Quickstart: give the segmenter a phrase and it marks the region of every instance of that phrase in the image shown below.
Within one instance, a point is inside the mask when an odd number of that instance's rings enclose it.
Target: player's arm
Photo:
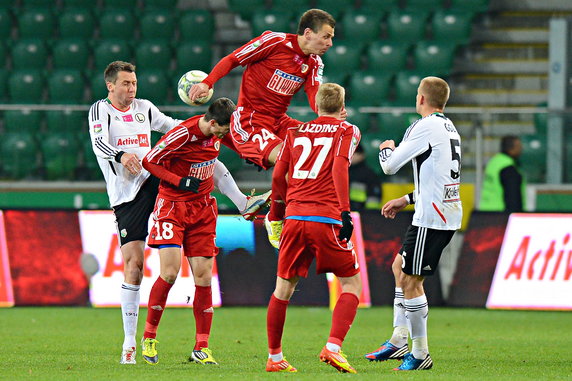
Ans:
[[[287,178],[291,154],[290,141],[290,132],[285,138],[281,149],[277,157],[277,159],[272,176],[272,198],[273,202],[280,202],[285,203],[288,183]]]
[[[402,167],[414,158],[431,148],[429,142],[428,129],[421,125],[420,121],[416,126],[411,129],[409,135],[405,137],[399,146],[395,147],[395,143],[391,140],[382,142],[380,146],[379,161],[384,173],[388,175],[394,175]]]
[[[316,61],[314,61],[314,64],[311,69],[311,73],[304,85],[304,89],[308,99],[309,104],[313,111],[317,113],[318,112],[315,99],[318,89],[322,82],[322,74],[324,66],[322,62],[320,57],[316,57]]]
[[[220,60],[214,67],[209,74],[203,81],[192,86],[189,91],[189,97],[193,102],[198,98],[204,97],[208,95],[209,89],[211,89],[218,80],[225,76],[233,69],[239,65],[239,62],[233,54],[233,52]]]

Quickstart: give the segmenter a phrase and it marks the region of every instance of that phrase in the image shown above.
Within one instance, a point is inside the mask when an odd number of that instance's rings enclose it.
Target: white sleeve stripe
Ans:
[[[185,144],[188,140],[188,128],[182,128],[178,131],[176,131],[171,135],[167,136],[165,140],[167,147],[175,141],[185,136],[186,134],[186,139],[177,147],[168,150],[168,151],[163,148],[162,149],[157,146],[150,151],[147,155],[147,160],[151,162],[152,161],[158,163],[162,160],[162,158],[170,152],[176,150]],[[162,152],[164,155],[159,156]]]
[[[238,62],[241,63],[247,59],[267,49],[272,47],[277,44],[285,40],[285,33],[271,33],[261,39],[265,42],[271,39],[280,38],[275,42],[265,46],[261,49],[259,49],[250,44],[242,50],[236,54],[236,58],[240,61]]]

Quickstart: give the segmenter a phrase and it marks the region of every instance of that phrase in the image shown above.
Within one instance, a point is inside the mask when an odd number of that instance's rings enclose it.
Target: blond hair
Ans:
[[[449,86],[446,81],[438,77],[430,76],[422,79],[420,83],[419,88],[420,93],[424,96],[428,104],[433,107],[443,110],[449,98],[450,92]]]
[[[325,83],[320,85],[319,89],[316,95],[316,103],[318,108],[321,112],[329,114],[333,114],[338,112],[342,109],[344,105],[345,93],[345,89],[341,86],[335,83]]]

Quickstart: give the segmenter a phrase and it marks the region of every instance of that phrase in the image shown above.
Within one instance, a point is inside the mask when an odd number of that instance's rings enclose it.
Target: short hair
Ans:
[[[332,15],[325,11],[318,9],[310,9],[304,13],[301,17],[298,25],[297,34],[299,35],[303,35],[306,28],[310,28],[316,34],[322,27],[325,23],[335,29],[336,22]]]
[[[231,116],[235,110],[236,106],[233,101],[226,97],[222,97],[217,99],[208,107],[207,111],[204,116],[205,120],[209,121],[214,119],[220,126],[229,125],[230,123]]]
[[[501,152],[506,154],[513,149],[516,143],[516,142],[520,140],[520,138],[515,135],[506,135],[501,138],[501,145],[500,143]]]
[[[450,93],[450,89],[446,81],[438,77],[434,77],[430,76],[422,79],[420,85],[420,91],[422,95],[424,95],[429,105],[436,108],[443,109],[448,101]]]
[[[105,82],[115,83],[117,79],[119,72],[124,71],[131,73],[136,72],[136,66],[128,62],[122,61],[112,61],[106,68],[104,72],[104,78]]]
[[[345,93],[345,89],[341,86],[335,83],[325,83],[321,84],[316,95],[316,104],[319,110],[319,111],[330,114],[338,112],[342,109],[344,105]]]

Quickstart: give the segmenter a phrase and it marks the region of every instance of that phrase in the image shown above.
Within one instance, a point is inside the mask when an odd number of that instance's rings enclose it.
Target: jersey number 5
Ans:
[[[329,137],[315,138],[313,145],[311,140],[306,137],[299,137],[294,140],[293,147],[302,146],[302,151],[294,167],[292,178],[301,179],[315,179],[318,175],[321,168],[331,148],[333,138]],[[314,163],[309,171],[300,169],[305,163],[310,155],[312,148],[318,146],[322,146],[316,158]]]
[[[461,161],[460,150],[460,141],[457,139],[450,139],[452,158],[452,162],[457,161],[458,163],[457,167],[457,171],[451,170],[450,174],[453,179],[458,179],[460,176]]]

